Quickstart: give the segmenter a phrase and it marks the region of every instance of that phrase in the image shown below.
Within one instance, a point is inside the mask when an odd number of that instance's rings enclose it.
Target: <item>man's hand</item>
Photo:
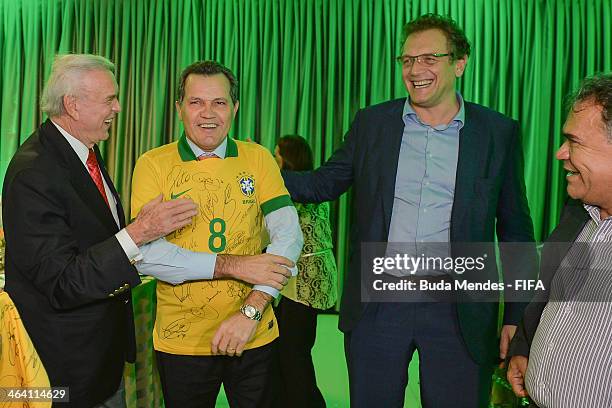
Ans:
[[[248,318],[239,311],[222,322],[213,339],[211,345],[212,353],[231,356],[241,356],[247,343],[253,336],[259,322]],[[263,314],[272,299],[270,295],[256,290],[252,290],[244,301],[244,304],[248,304],[253,306]]]
[[[215,266],[214,279],[229,278],[237,279],[252,284],[269,286],[281,291],[287,283],[291,275],[289,268],[295,265],[291,260],[281,256],[266,253],[265,254],[241,256],[235,255],[218,255]]]
[[[191,200],[186,198],[182,198],[164,202],[161,194],[143,206],[135,221],[127,226],[126,230],[136,245],[140,246],[164,236],[174,231],[191,223],[193,217],[198,213],[196,204]]]
[[[248,318],[239,311],[221,323],[213,338],[211,345],[212,353],[216,355],[241,356],[244,350],[246,344],[253,336],[259,322]]]
[[[525,375],[527,368],[528,362],[528,358],[524,356],[517,355],[512,357],[511,357],[508,368],[507,373],[507,378],[509,382],[512,387],[513,392],[519,397],[527,397],[528,395],[525,386]]]
[[[500,353],[499,355],[502,360],[506,358],[510,342],[515,334],[517,327],[516,325],[503,325],[500,336],[500,346],[499,344]]]

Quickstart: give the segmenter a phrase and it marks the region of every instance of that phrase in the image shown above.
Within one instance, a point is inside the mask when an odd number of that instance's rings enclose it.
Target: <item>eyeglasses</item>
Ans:
[[[454,55],[451,53],[429,53],[423,54],[417,56],[403,55],[396,57],[396,59],[403,67],[408,68],[412,67],[416,61],[418,63],[423,66],[432,66],[439,62],[440,58],[443,57],[448,56],[452,57]]]

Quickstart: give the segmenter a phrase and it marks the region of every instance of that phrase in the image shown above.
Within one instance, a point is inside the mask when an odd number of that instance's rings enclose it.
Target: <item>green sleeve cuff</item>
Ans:
[[[274,198],[265,202],[261,204],[261,209],[265,216],[272,212],[281,208],[289,206],[293,206],[293,203],[289,195],[283,195]]]

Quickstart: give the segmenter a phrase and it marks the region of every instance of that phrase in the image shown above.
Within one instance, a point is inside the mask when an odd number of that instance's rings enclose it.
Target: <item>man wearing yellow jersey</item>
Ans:
[[[189,196],[198,206],[200,211],[189,227],[180,229],[165,238],[169,241],[187,250],[209,253],[211,262],[201,268],[210,272],[207,280],[196,280],[174,285],[159,281],[157,288],[157,312],[153,338],[167,407],[214,407],[219,388],[223,384],[231,407],[259,407],[269,405],[273,342],[278,336],[277,324],[269,302],[279,292],[274,286],[248,285],[249,279],[236,280],[236,273],[224,274],[228,270],[240,270],[247,277],[253,263],[258,261],[265,247],[269,257],[276,255],[276,267],[294,266],[282,257],[295,261],[299,256],[303,241],[296,211],[284,186],[278,167],[270,153],[259,145],[237,141],[227,136],[238,108],[238,83],[233,73],[223,65],[210,61],[193,63],[183,71],[179,83],[176,109],[186,131],[179,140],[147,152],[137,162],[133,178],[132,214],[138,214],[144,203],[161,193],[166,200]]]

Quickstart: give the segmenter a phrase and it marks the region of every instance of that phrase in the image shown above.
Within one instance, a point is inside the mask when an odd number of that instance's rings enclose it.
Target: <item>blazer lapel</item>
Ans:
[[[490,147],[490,140],[489,133],[482,122],[479,118],[473,117],[475,113],[468,102],[465,102],[465,122],[463,127],[460,131],[459,138],[458,160],[457,164],[454,197],[451,216],[451,241],[460,241],[463,239],[458,235],[462,232],[453,228],[454,225],[458,225],[468,207],[471,200],[475,195],[474,187],[478,179],[486,176],[488,164],[487,163],[491,156]]]
[[[580,201],[570,199],[566,204],[561,218],[558,225],[547,239],[542,250],[541,257],[541,268],[540,279],[543,279],[548,287],[560,265],[571,247],[590,217]],[[532,327],[532,336],[535,332],[535,327]],[[548,298],[549,292],[546,292],[545,298]]]
[[[590,217],[588,213],[584,208],[581,202],[577,200],[570,199],[566,204],[563,215],[558,225],[545,242],[553,243],[558,252],[557,261],[560,263],[565,256],[567,252],[582,230]],[[566,245],[559,245],[560,242]]]
[[[120,197],[107,171],[104,161],[101,157],[97,144],[94,148],[94,149],[101,172],[114,197],[116,202],[116,206],[120,229],[121,228],[125,227],[125,217]],[[114,205],[112,200],[109,196],[109,204]]]
[[[381,160],[377,163],[380,167],[379,179],[378,183],[380,187],[379,193],[382,200],[382,204],[384,217],[384,241],[388,238],[393,207],[396,180],[401,144],[403,135],[404,123],[402,116],[403,107],[407,98],[403,98],[396,101],[396,102],[387,113],[388,117],[383,121],[383,125],[380,131],[381,139],[385,142],[380,144],[382,149],[381,156]]]
[[[76,192],[96,217],[112,232],[116,232],[118,228],[110,210],[100,193],[89,173],[70,145],[51,121],[47,120],[41,127],[47,140],[57,152],[59,157],[64,163],[68,171],[69,176],[69,180]]]
[[[572,242],[576,239],[586,223],[591,218],[583,206],[582,201],[571,199],[566,204],[565,211],[557,227],[548,239],[548,241],[557,242]]]

